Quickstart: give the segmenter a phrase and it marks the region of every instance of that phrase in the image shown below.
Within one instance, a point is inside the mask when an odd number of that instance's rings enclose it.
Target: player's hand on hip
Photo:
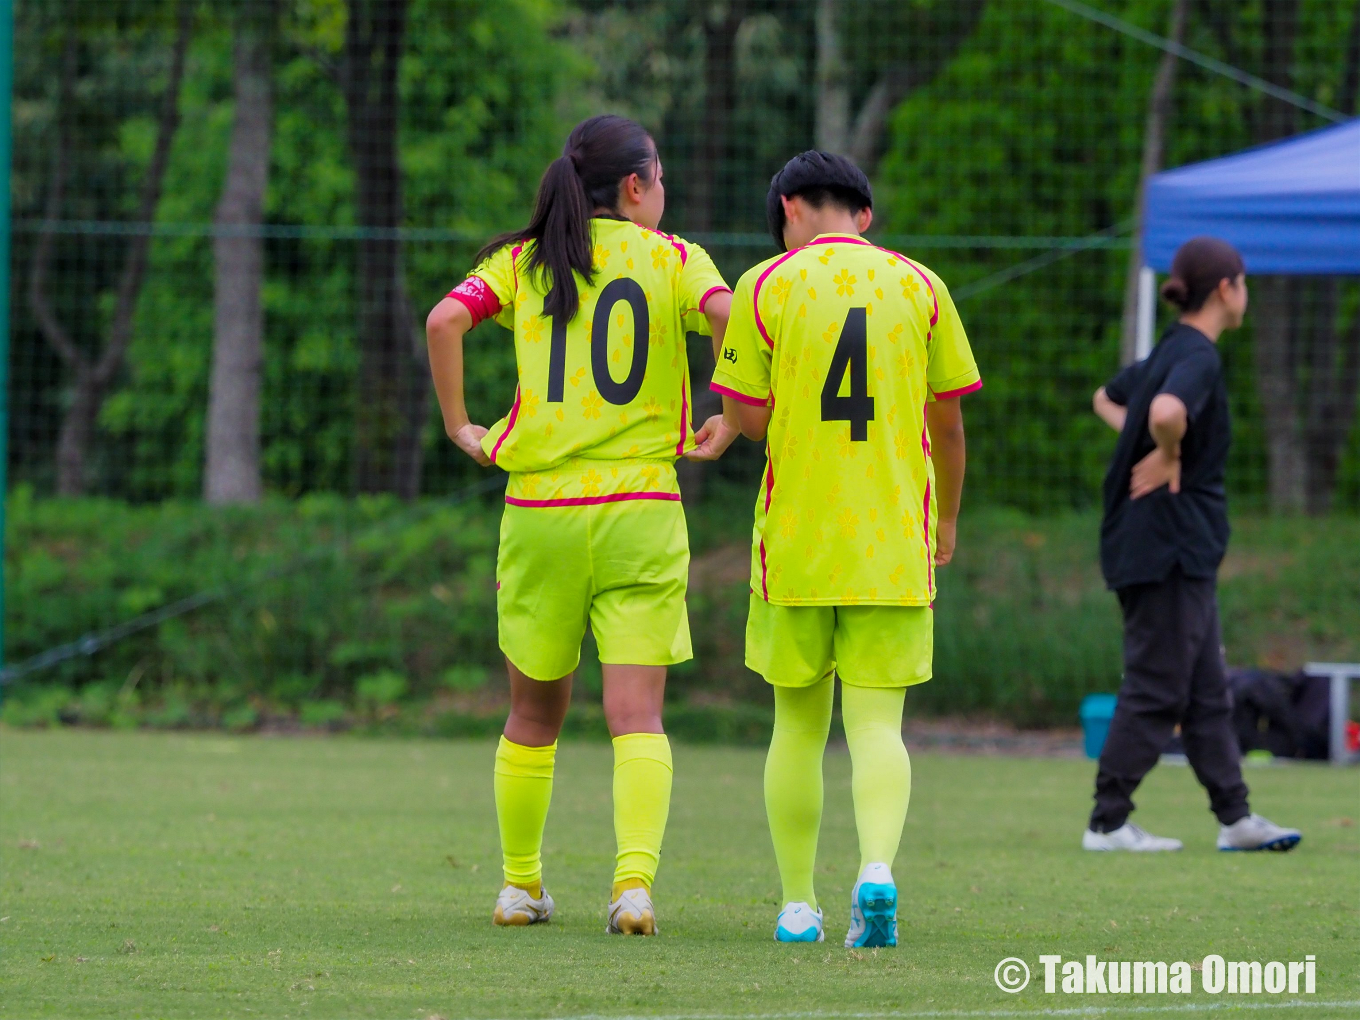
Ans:
[[[481,443],[482,438],[488,433],[488,429],[472,423],[468,423],[457,430],[452,437],[454,443],[461,450],[482,466],[489,466],[492,462],[483,449]]]
[[[955,551],[956,539],[956,522],[942,520],[936,523],[936,546],[934,556],[934,563],[937,567],[949,564]]]
[[[739,430],[727,423],[722,413],[708,418],[701,428],[695,433],[696,448],[683,455],[688,459],[696,461],[709,461],[718,460],[740,433]]]
[[[1131,472],[1130,491],[1130,499],[1139,499],[1165,486],[1173,493],[1178,493],[1180,489],[1181,462],[1178,449],[1172,454],[1167,453],[1159,446],[1136,464]]]

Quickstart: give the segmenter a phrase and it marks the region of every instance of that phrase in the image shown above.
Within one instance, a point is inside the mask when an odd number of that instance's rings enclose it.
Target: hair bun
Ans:
[[[1183,309],[1187,306],[1189,298],[1189,290],[1186,282],[1177,276],[1172,276],[1163,283],[1160,289],[1160,293],[1163,299],[1174,305]]]

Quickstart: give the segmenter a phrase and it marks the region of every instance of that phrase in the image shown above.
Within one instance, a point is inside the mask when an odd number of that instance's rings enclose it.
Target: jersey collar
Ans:
[[[823,234],[817,236],[805,246],[810,246],[831,243],[851,243],[872,246],[871,243],[861,236],[852,235],[830,234]]]

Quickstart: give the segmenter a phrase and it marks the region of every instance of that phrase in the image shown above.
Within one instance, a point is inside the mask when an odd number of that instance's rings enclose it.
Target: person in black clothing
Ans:
[[[1244,267],[1239,253],[1225,241],[1204,237],[1188,240],[1178,251],[1161,295],[1183,311],[1146,359],[1127,367],[1094,394],[1094,412],[1120,433],[1105,484],[1100,560],[1107,585],[1118,594],[1124,620],[1124,675],[1113,720],[1099,760],[1094,807],[1082,846],[1089,850],[1179,850],[1181,841],[1154,836],[1128,821],[1133,795],[1179,724],[1186,755],[1220,823],[1219,850],[1289,850],[1302,838],[1297,830],[1281,828],[1249,810],[1226,679],[1216,597],[1216,577],[1229,537],[1224,478],[1231,433],[1227,393],[1216,343],[1222,331],[1240,326],[1248,303]]]

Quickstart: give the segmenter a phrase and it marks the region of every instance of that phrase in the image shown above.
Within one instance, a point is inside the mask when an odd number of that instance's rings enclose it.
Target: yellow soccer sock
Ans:
[[[905,688],[868,688],[842,684],[843,722],[852,762],[852,792],[861,853],[861,868],[870,863],[892,864],[897,853],[908,808],[911,790],[911,769],[909,756],[902,739],[902,718]]]
[[[494,792],[503,854],[505,882],[528,890],[536,899],[541,893],[541,851],[544,830],[551,797],[557,743],[542,748],[515,744],[502,736],[496,754],[494,776]]]
[[[614,757],[613,792],[615,830],[618,850],[614,884],[615,889],[633,887],[627,883],[634,882],[650,890],[655,877],[669,810],[673,769],[669,741],[664,733],[630,733],[613,738]]]
[[[822,762],[832,713],[833,679],[829,676],[815,684],[804,688],[774,687],[775,723],[764,772],[764,791],[771,837],[781,878],[784,902],[806,902],[815,910],[817,905],[814,889],[814,869],[823,802]]]

